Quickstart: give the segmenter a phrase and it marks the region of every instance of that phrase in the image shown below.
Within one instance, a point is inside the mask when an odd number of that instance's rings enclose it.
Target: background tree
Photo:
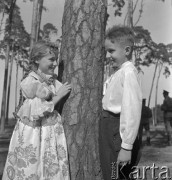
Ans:
[[[41,39],[42,39],[46,41],[51,42],[51,36],[53,35],[57,36],[58,31],[56,27],[51,23],[46,23],[43,27],[43,29],[40,34],[41,34]]]
[[[29,47],[30,38],[28,33],[26,31],[23,22],[21,18],[20,11],[19,7],[16,5],[14,9],[13,18],[11,28],[11,36],[13,40],[13,41],[11,44],[11,62],[13,62],[13,59],[16,59],[16,57],[20,57],[23,55],[23,51],[27,48]],[[6,118],[6,122],[8,123],[9,105],[10,97],[11,77],[10,79],[12,72],[12,68],[11,66],[9,73],[8,90],[7,103]],[[9,24],[7,19],[6,25],[6,29],[8,29]],[[6,39],[8,36],[9,35],[5,33],[4,41],[6,41]],[[16,62],[18,61],[19,62],[22,60],[20,59],[19,58]],[[20,50],[19,52],[18,50],[18,45]],[[16,82],[18,79],[17,77]],[[17,54],[18,52],[19,54],[19,55]],[[20,67],[22,67],[21,65]],[[12,64],[11,65],[12,67]]]
[[[41,20],[43,5],[43,0],[33,0],[33,5],[32,18],[31,33],[30,47],[31,49],[35,41],[36,42],[38,40],[40,28]]]
[[[41,24],[42,14],[42,12],[44,8],[43,6],[44,0],[39,0],[38,5],[38,11],[37,24],[38,24],[37,27],[38,25],[37,30],[37,38],[39,39],[40,28]]]
[[[63,81],[69,81],[72,85],[72,91],[68,100],[64,107],[62,116],[66,133],[68,146],[71,175],[73,180],[100,180],[101,178],[98,148],[98,122],[100,118],[102,106],[101,105],[103,81],[103,63],[105,54],[103,46],[104,42],[105,27],[106,21],[106,8],[107,4],[106,0],[84,0],[76,1],[66,0],[65,3],[62,25],[62,35],[61,58],[60,60],[64,62],[64,68]]]
[[[4,133],[5,118],[6,106],[6,100],[7,86],[7,82],[6,84],[8,77],[8,71],[9,57],[10,47],[11,27],[13,15],[13,13],[16,2],[16,0],[11,0],[11,2],[9,8],[9,17],[8,15],[9,22],[9,26],[7,30],[8,34],[8,39],[6,40],[7,42],[6,49],[6,53],[5,70],[4,77],[3,94],[2,98],[1,115],[1,126],[0,131],[3,135]]]
[[[33,5],[32,18],[31,33],[30,48],[33,46],[34,42],[36,42],[38,37],[37,35],[38,29],[37,31],[38,27],[37,25],[38,21],[38,12],[39,12],[38,8],[38,4],[39,0],[33,0]]]
[[[155,125],[157,121],[157,111],[158,103],[157,105],[158,90],[159,80],[162,73],[161,73],[164,68],[164,73],[163,73],[167,78],[170,74],[170,72],[168,66],[171,65],[172,62],[170,60],[170,54],[169,54],[167,46],[162,43],[158,44],[154,43],[154,47],[152,49],[148,58],[150,58],[152,63],[155,64],[155,68],[153,77],[152,82],[150,93],[148,101],[148,106],[150,106],[151,94],[152,94],[153,86],[155,81],[155,77],[157,73],[156,87],[155,92],[155,102],[154,117]]]
[[[2,17],[0,23],[0,35],[3,31],[2,27],[3,23],[3,22],[5,15],[9,13],[9,5],[10,1],[9,0],[5,1],[4,0],[0,0],[0,13],[2,13]]]
[[[6,104],[7,102],[6,109],[6,113],[5,120],[6,118],[5,124],[8,124],[8,120],[9,106],[10,95],[11,83],[12,72],[13,66],[14,52],[14,45],[13,41],[11,47],[10,62],[10,68],[8,69],[10,69],[8,77],[8,83],[7,96],[7,100]]]
[[[43,7],[43,4],[44,0],[30,0],[33,1],[33,5],[32,18],[31,33],[30,48],[31,49],[35,41],[36,43],[39,37],[40,30],[41,20],[42,14],[42,10],[46,8]]]
[[[21,18],[19,6],[15,5],[13,11],[12,19],[7,18],[6,20],[5,29],[4,38],[1,42],[1,49],[2,47],[3,51],[7,51],[6,50],[9,45],[9,52],[8,50],[9,55],[8,56],[8,60],[9,58],[11,63],[10,63],[6,61],[6,70],[7,68],[6,76],[4,76],[4,84],[5,82],[7,87],[8,85],[8,89],[6,89],[6,104],[4,112],[6,115],[5,114],[6,123],[8,123],[8,113],[9,109],[10,91],[11,79],[13,60],[17,55],[15,49],[16,44],[20,44],[21,49],[27,48],[29,45],[30,38],[24,27],[23,22]],[[10,64],[10,70],[8,73],[8,67]],[[9,0],[9,4],[10,6],[10,2]],[[10,34],[9,32],[10,29]],[[10,39],[10,43],[9,41]]]

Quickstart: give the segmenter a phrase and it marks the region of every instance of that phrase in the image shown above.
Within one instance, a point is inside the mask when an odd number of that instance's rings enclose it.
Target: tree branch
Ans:
[[[136,26],[142,16],[143,10],[143,0],[141,2],[141,7],[140,7],[138,20],[136,22],[134,26]]]
[[[154,50],[147,44],[146,44],[142,46],[134,46],[135,51],[137,49],[149,48],[147,49]]]
[[[139,0],[137,0],[134,6],[133,11],[133,15],[134,13],[136,8]]]
[[[126,24],[126,20],[128,15],[128,11],[127,11],[124,21],[124,26]]]
[[[3,9],[2,17],[0,25],[0,32],[2,27],[2,26],[5,13],[5,9]]]

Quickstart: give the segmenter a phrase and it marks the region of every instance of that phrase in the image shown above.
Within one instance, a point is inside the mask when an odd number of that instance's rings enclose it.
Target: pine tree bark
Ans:
[[[33,5],[32,20],[31,35],[30,45],[30,49],[31,49],[35,41],[36,43],[37,40],[37,34],[38,30],[37,32],[38,26],[38,21],[37,23],[38,15],[38,6],[39,0],[35,0],[33,1]]]
[[[43,6],[43,4],[44,0],[34,0],[33,2],[33,6],[32,21],[31,34],[30,49],[31,49],[34,43],[38,41],[39,37],[39,33],[40,29],[41,21]]]
[[[128,27],[133,28],[133,0],[128,0],[128,13],[127,22],[127,26],[130,26]]]
[[[157,107],[158,109],[157,99],[158,101],[158,91],[159,81],[161,74],[163,66],[163,63],[159,62],[158,68],[159,67],[158,71],[158,75],[156,83],[155,99],[155,113],[154,118],[155,116],[155,120],[156,124],[158,122],[157,119],[157,114],[158,116],[157,112],[158,113]]]
[[[12,73],[13,66],[14,52],[14,42],[12,45],[12,53],[10,65],[9,78],[8,87],[7,96],[7,100],[6,115],[6,124],[8,124],[8,120],[9,110],[10,96],[11,85]]]
[[[39,0],[38,6],[38,10],[37,23],[38,24],[37,27],[37,36],[36,34],[37,39],[36,40],[40,39],[39,38],[40,27],[41,23],[42,13],[44,0]]]
[[[6,109],[6,96],[7,88],[8,76],[8,72],[9,56],[10,46],[8,42],[7,46],[6,55],[5,68],[4,77],[3,92],[2,100],[1,111],[1,126],[0,133],[3,134],[5,133],[5,117],[6,113],[5,115]]]
[[[106,0],[66,0],[65,5],[62,26],[62,37],[61,56],[60,61],[64,62],[63,82],[69,81],[73,88],[69,97],[63,109],[62,119],[63,119],[65,131],[67,139],[68,148],[70,164],[71,180],[101,180],[101,173],[99,160],[98,141],[98,131],[99,129],[98,124],[101,114],[102,105],[101,102],[102,98],[103,76],[103,62],[105,58],[105,54],[103,45],[104,43],[104,39],[106,20],[106,10],[107,4]]]
[[[158,61],[157,59],[155,66],[154,74],[153,77],[150,91],[148,102],[148,108],[150,106],[150,102],[153,89],[155,78],[155,77],[157,70],[158,65]]]
[[[17,104],[17,98],[18,100],[17,95],[18,81],[18,74],[19,64],[18,60],[19,62],[19,52],[17,52],[17,57],[18,55],[16,62],[16,76],[15,89],[15,110],[16,112]]]

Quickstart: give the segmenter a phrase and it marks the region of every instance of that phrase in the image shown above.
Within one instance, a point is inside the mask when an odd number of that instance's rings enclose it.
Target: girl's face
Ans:
[[[48,55],[46,56],[41,59],[37,61],[38,65],[38,68],[44,73],[48,75],[53,75],[54,73],[54,71],[58,64],[56,57],[55,57],[51,55]]]

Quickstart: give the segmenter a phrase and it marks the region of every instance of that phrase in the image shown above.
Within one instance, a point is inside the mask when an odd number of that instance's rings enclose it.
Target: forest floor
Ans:
[[[167,136],[165,132],[164,124],[162,123],[155,126],[151,126],[150,130],[151,132],[151,146],[147,146],[146,141],[146,137],[144,132],[143,136],[143,140],[142,155],[140,161],[138,165],[140,170],[140,178],[137,179],[148,179],[146,180],[156,179],[160,180],[164,178],[161,177],[166,177],[165,180],[170,179],[172,179],[172,146],[168,146],[167,140]],[[147,169],[147,170],[144,169],[148,168]],[[142,177],[146,176],[145,177],[145,178]]]
[[[172,146],[168,146],[167,141],[167,137],[165,133],[164,123],[159,123],[158,125],[154,126],[150,126],[151,138],[151,144],[149,147],[146,143],[146,139],[145,132],[143,132],[143,140],[142,155],[139,163],[137,167],[138,167],[137,171],[136,176],[138,175],[138,180],[146,179],[147,180],[154,180],[152,179],[161,180],[164,179],[161,177],[168,177],[164,180],[172,179],[172,168]],[[8,135],[4,138],[0,136],[0,180],[1,180],[2,175],[5,162],[8,150],[10,139],[14,126],[15,123],[12,119],[9,124],[11,125],[7,126],[6,133]]]

